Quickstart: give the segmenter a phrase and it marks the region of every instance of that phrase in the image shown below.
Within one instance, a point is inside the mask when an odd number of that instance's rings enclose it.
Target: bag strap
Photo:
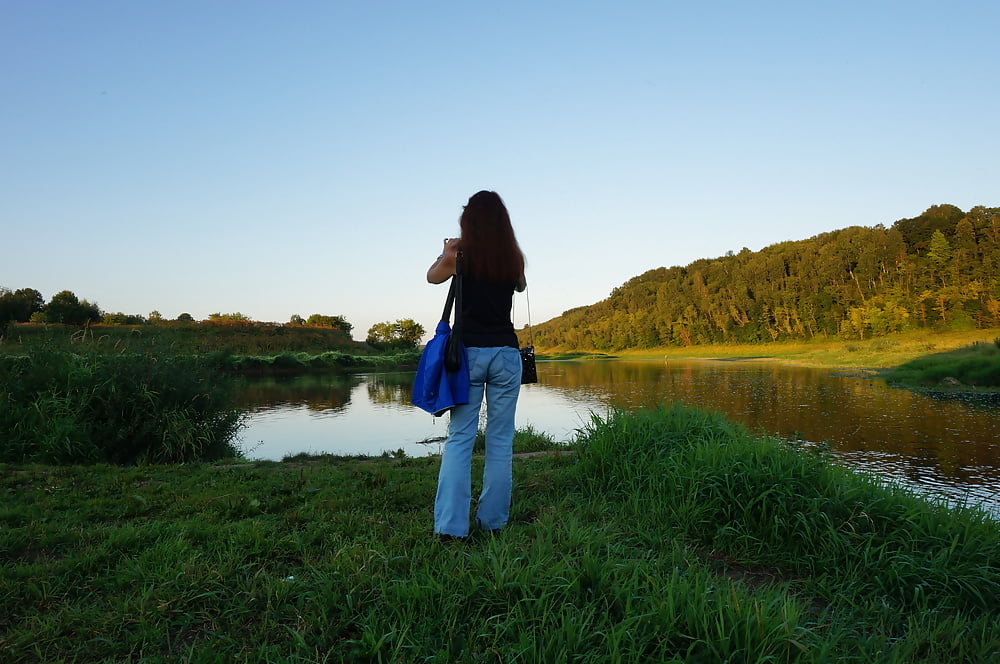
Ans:
[[[456,271],[451,280],[449,291],[446,301],[441,320],[445,322],[450,322],[453,305],[455,305],[456,309],[455,323],[454,328],[458,327],[461,316],[462,304],[462,253],[460,250],[456,256]]]
[[[527,320],[529,336],[529,346],[534,346],[533,341],[533,335],[531,326],[530,303],[530,298],[528,292],[528,287],[526,284],[524,293],[525,293],[526,308],[527,314]]]
[[[452,309],[455,298],[455,292],[456,288],[454,275],[451,279],[450,286],[445,305],[441,318],[442,322],[448,322],[450,321]]]

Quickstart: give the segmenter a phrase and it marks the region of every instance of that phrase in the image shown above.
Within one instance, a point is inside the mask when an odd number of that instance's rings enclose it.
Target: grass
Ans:
[[[778,361],[804,366],[873,369],[894,367],[930,353],[952,350],[981,342],[991,343],[994,338],[1000,336],[1000,329],[953,332],[915,331],[862,340],[814,339],[808,342],[786,343],[711,345],[619,352],[616,356],[624,358],[688,359],[692,358],[711,359],[742,359]]]
[[[904,363],[884,375],[890,385],[910,387],[918,389],[931,388],[938,390],[973,389],[995,391],[1000,388],[1000,338],[991,343],[979,342],[972,345],[949,351],[925,356]]]
[[[231,442],[242,426],[244,415],[237,409],[235,387],[202,359],[188,356],[128,353],[122,354],[73,353],[61,350],[36,349],[30,356],[0,356],[0,462],[82,463],[102,461],[114,463],[186,462],[230,457],[237,451]]]
[[[1000,534],[997,523],[975,508],[947,508],[857,474],[779,440],[757,438],[719,416],[674,406],[594,417],[569,453],[518,458],[511,524],[498,536],[476,536],[470,543],[441,543],[429,535],[438,458],[302,459],[274,462],[144,466],[2,466],[0,521],[0,660],[7,662],[802,662],[986,662],[1000,657]]]
[[[165,349],[174,354],[193,354],[200,355],[222,352],[239,355],[266,356],[287,352],[304,352],[318,354],[332,350],[358,355],[378,353],[365,344],[353,341],[346,332],[332,328],[284,325],[246,321],[213,322],[209,321],[184,323],[173,321],[138,326],[92,325],[82,328],[68,325],[28,323],[10,324],[5,331],[0,328],[0,354],[21,354],[24,350],[42,346],[65,350],[99,352],[143,351],[152,346]]]
[[[419,349],[391,349],[380,351],[350,339],[344,332],[330,328],[291,326],[246,322],[222,324],[210,322],[180,324],[171,322],[158,325],[132,326],[113,326],[97,325],[83,329],[65,325],[15,324],[10,326],[6,337],[0,335],[0,358],[30,356],[39,352],[59,352],[100,356],[137,354],[197,357],[214,368],[235,373],[298,373],[316,370],[339,370],[380,369],[415,366],[420,356]]]
[[[576,351],[556,351],[545,354],[537,354],[536,358],[540,360],[593,360],[614,359],[619,356],[598,352]]]
[[[224,371],[236,373],[301,373],[314,370],[377,370],[398,369],[402,367],[415,367],[419,361],[421,350],[413,349],[375,355],[357,355],[336,351],[328,351],[320,353],[294,352],[284,352],[273,355],[240,356],[224,354],[217,361],[217,365]]]
[[[77,346],[46,342],[14,345],[18,353],[0,353],[0,462],[82,463],[103,461],[115,463],[204,461],[233,456],[237,452],[232,442],[246,418],[238,409],[236,390],[231,374],[260,373],[301,373],[309,371],[387,370],[415,364],[420,356],[417,350],[361,356],[331,350],[317,354],[285,351],[271,356],[237,356],[225,351],[197,354],[162,346],[156,339],[126,343],[82,340]]]

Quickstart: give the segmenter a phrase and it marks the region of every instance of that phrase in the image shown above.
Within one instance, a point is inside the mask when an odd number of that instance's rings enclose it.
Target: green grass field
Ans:
[[[858,340],[816,339],[811,342],[714,345],[703,345],[680,348],[676,347],[618,353],[615,357],[628,358],[687,359],[750,359],[762,361],[776,361],[805,366],[880,369],[894,367],[922,356],[953,350],[979,343],[993,343],[993,339],[1000,337],[1000,328],[957,332],[938,332],[920,331],[893,334],[872,339]]]
[[[885,374],[887,381],[893,385],[921,389],[979,391],[995,391],[1000,389],[1000,340],[990,343],[982,342],[949,351],[922,356],[901,364]]]
[[[441,543],[430,535],[438,458],[313,459],[129,467],[8,465],[0,467],[0,662],[31,662],[865,662],[990,662],[1000,657],[1000,532],[997,521],[974,509],[946,507],[850,472],[823,457],[777,440],[757,438],[718,415],[667,407],[593,419],[569,452],[518,457],[511,524],[497,537],[476,536],[468,543]],[[517,452],[553,447],[538,435],[519,438]]]
[[[21,323],[9,325],[0,339],[0,354],[23,354],[42,347],[52,350],[69,350],[73,352],[104,353],[143,352],[151,348],[170,354],[205,355],[213,353],[224,353],[243,356],[266,356],[284,353],[305,353],[317,354],[334,351],[355,355],[378,354],[376,350],[363,343],[354,341],[342,330],[326,327],[296,326],[246,321],[208,321],[184,323],[169,321],[163,323],[134,326],[94,324],[86,327],[52,324]]]

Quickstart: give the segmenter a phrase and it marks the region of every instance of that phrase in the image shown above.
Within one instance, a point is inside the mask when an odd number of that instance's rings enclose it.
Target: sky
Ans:
[[[281,322],[315,313],[345,316],[361,340],[373,323],[411,318],[433,331],[447,288],[426,284],[425,274],[446,237],[456,237],[461,206],[479,189],[496,190],[505,200],[525,256],[532,323],[605,299],[615,287],[648,270],[809,237],[853,225],[888,225],[938,204],[1000,206],[1000,3],[994,1],[662,2],[391,2],[212,0],[0,0],[0,287],[38,289],[46,300],[66,289],[110,312],[178,317],[240,312],[255,320]],[[525,298],[516,297],[513,322],[520,329],[528,320]]]

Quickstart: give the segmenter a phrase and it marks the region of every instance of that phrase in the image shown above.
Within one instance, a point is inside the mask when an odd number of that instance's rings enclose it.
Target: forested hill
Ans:
[[[683,267],[658,268],[639,275],[614,290],[606,300],[564,312],[561,316],[534,327],[534,343],[541,349],[591,349],[606,351],[729,342],[760,342],[818,337],[865,338],[913,328],[954,329],[1000,327],[1000,208],[975,207],[967,213],[952,205],[937,205],[914,218],[902,219],[889,226],[850,227],[802,240],[779,243],[754,252],[747,249],[715,259],[702,259]]]

